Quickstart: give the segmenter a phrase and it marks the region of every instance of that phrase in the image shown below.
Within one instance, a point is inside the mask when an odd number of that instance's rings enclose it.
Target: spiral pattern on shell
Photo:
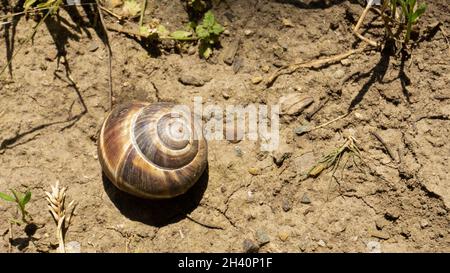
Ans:
[[[121,190],[140,197],[154,199],[174,197],[185,193],[200,177],[207,165],[207,143],[203,136],[201,127],[193,121],[195,116],[171,103],[157,103],[151,104],[140,102],[130,102],[119,106],[112,110],[104,122],[100,132],[98,147],[99,159],[103,170],[107,177]]]

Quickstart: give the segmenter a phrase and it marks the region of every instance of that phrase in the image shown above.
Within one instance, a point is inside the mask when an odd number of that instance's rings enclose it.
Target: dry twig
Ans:
[[[271,77],[266,81],[266,86],[271,86],[279,76],[287,74],[291,74],[301,68],[316,68],[338,62],[354,54],[361,53],[367,48],[367,43],[358,48],[350,50],[344,53],[321,59],[305,62],[292,64],[287,66],[282,67],[273,73]]]

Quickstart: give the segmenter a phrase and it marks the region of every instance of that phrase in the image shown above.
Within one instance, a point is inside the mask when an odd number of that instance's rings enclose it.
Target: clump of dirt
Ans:
[[[36,33],[32,46],[27,45],[12,61],[10,78],[7,72],[0,76],[0,191],[31,189],[33,195],[28,209],[37,227],[29,236],[22,227],[14,227],[13,252],[55,252],[57,247],[54,225],[44,195],[57,180],[68,188],[67,195],[78,204],[65,240],[79,246],[81,252],[237,252],[248,251],[271,252],[413,252],[450,252],[449,220],[450,188],[448,181],[450,120],[450,49],[444,33],[450,33],[450,9],[443,1],[431,0],[420,24],[425,25],[441,22],[441,28],[434,37],[420,43],[407,60],[373,50],[354,55],[337,63],[318,69],[302,69],[288,75],[282,75],[268,88],[264,83],[280,66],[342,53],[361,43],[350,31],[364,8],[355,1],[220,1],[212,8],[217,18],[228,30],[220,37],[221,45],[208,60],[200,59],[194,47],[186,52],[176,50],[171,43],[156,53],[131,37],[114,32],[109,33],[113,53],[112,78],[117,103],[133,100],[168,101],[191,104],[195,96],[202,97],[204,103],[220,105],[276,104],[282,97],[293,93],[313,98],[314,102],[300,114],[280,119],[280,149],[273,153],[261,152],[259,143],[245,140],[239,142],[213,141],[209,142],[209,170],[188,194],[170,200],[154,201],[141,200],[122,193],[103,178],[97,156],[97,133],[109,109],[107,52],[102,42],[102,34],[80,7],[76,23],[67,10],[61,10],[61,20],[50,19]],[[326,171],[316,178],[303,177],[321,157],[343,144],[350,133],[355,137],[363,159],[361,163],[343,158],[336,172]],[[164,25],[180,28],[189,22],[182,1],[149,1],[146,18],[158,18]],[[1,51],[8,56],[13,48],[26,39],[35,22],[22,18],[14,26],[2,25]],[[9,247],[9,216],[16,210],[12,203],[0,202],[0,252],[7,252]],[[303,125],[318,126],[349,111],[349,115],[322,128],[302,134],[297,134]],[[382,29],[368,22],[362,29],[369,30],[373,39],[382,39]],[[178,78],[185,74],[202,84],[187,84]],[[326,99],[322,108],[313,115],[309,113]],[[105,14],[105,21],[110,22],[116,19]],[[373,131],[379,135],[384,145],[374,136]]]

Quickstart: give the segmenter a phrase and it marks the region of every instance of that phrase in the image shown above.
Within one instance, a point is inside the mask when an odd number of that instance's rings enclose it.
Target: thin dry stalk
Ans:
[[[66,187],[60,188],[59,185],[59,181],[57,181],[55,186],[51,186],[53,192],[45,192],[46,196],[46,199],[48,203],[48,207],[57,225],[56,234],[59,244],[58,251],[61,253],[65,253],[64,238],[65,233],[68,228],[70,224],[71,217],[74,211],[74,201],[70,202],[67,208],[65,207]],[[66,217],[66,209],[69,210],[71,207],[72,209],[71,213]]]
[[[360,39],[365,42],[373,46],[377,47],[378,45],[377,43],[365,37],[358,32],[368,12],[371,7],[372,3],[367,3],[366,7],[362,13],[357,23],[353,29],[353,33]]]
[[[276,71],[272,75],[266,82],[266,86],[271,86],[279,76],[293,73],[301,68],[318,68],[323,66],[332,64],[340,61],[354,54],[363,52],[367,48],[367,44],[365,44],[360,47],[356,49],[353,49],[343,53],[329,57],[324,58],[305,62],[292,64],[287,66],[282,67]]]

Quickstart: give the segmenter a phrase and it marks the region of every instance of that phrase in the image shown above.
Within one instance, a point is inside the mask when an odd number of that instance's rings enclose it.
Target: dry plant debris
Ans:
[[[55,186],[51,186],[52,192],[45,192],[46,196],[46,199],[48,203],[48,207],[57,225],[56,234],[59,244],[58,252],[65,253],[64,236],[70,224],[71,218],[75,209],[74,200],[71,201],[67,207],[65,207],[65,203],[66,193],[67,187],[60,188],[59,181],[57,181]],[[70,214],[66,214],[66,210],[71,210]]]

